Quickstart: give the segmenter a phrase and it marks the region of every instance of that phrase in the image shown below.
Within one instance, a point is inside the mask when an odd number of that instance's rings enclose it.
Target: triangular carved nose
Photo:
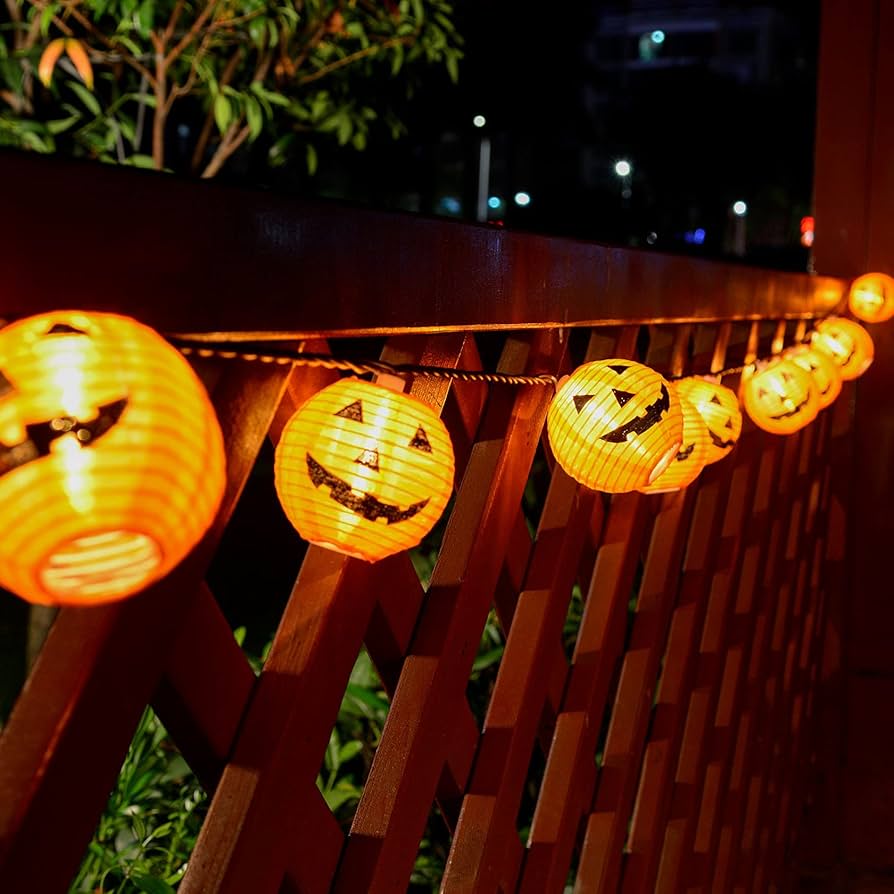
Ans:
[[[356,463],[366,466],[375,471],[379,471],[379,455],[377,449],[364,449],[361,453],[355,460]]]

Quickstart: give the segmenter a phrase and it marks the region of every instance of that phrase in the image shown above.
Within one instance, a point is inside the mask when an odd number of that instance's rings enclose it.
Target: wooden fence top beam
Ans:
[[[10,319],[43,311],[72,308],[128,313],[163,332],[244,339],[569,326],[806,317],[828,313],[842,300],[844,280],[775,271],[494,228],[402,213],[387,213],[330,201],[314,201],[148,172],[0,151],[0,244],[3,248],[0,318]]]

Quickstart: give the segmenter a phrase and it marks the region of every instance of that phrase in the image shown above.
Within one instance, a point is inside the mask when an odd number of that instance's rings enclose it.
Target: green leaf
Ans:
[[[500,647],[489,651],[477,657],[473,665],[473,672],[480,671],[498,662],[501,658],[505,649],[501,645]]]
[[[46,37],[49,31],[49,27],[58,9],[58,4],[54,3],[50,3],[41,11],[40,26],[40,32],[41,36]]]
[[[175,889],[162,880],[153,876],[132,874],[130,879],[138,889],[146,894],[176,894]]]
[[[357,755],[363,748],[363,741],[350,741],[341,746],[339,753],[339,761],[341,765],[347,762]]]
[[[318,156],[315,148],[312,144],[307,144],[306,149],[306,161],[308,172],[312,177],[316,173],[318,166]]]
[[[225,133],[231,122],[233,116],[231,104],[224,94],[220,93],[215,97],[214,104],[214,115],[216,124],[221,134]]]
[[[330,810],[335,811],[343,804],[352,800],[359,800],[362,792],[359,788],[346,780],[342,780],[330,791],[324,793],[324,798]]]
[[[83,118],[80,113],[71,115],[67,118],[54,120],[46,122],[46,127],[49,133],[56,135],[61,133],[69,129]]]
[[[458,59],[456,55],[452,53],[448,53],[445,58],[445,62],[450,79],[455,85],[458,81],[459,77]]]
[[[138,9],[136,15],[138,31],[144,37],[148,36],[153,26],[155,6],[154,0],[143,0]]]
[[[250,139],[252,142],[261,134],[263,127],[263,115],[260,104],[254,97],[245,96],[245,109]]]
[[[68,82],[69,87],[73,90],[86,108],[98,118],[101,114],[101,108],[99,102],[94,94],[79,82],[72,80]]]

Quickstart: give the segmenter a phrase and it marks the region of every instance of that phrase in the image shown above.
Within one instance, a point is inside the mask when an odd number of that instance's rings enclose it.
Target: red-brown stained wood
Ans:
[[[465,686],[506,550],[510,523],[514,518],[544,420],[549,396],[535,386],[510,392],[493,390],[447,529],[415,638],[400,678],[385,730],[360,802],[335,883],[335,891],[384,891],[405,888],[444,759],[445,732],[451,728],[453,714],[464,702]],[[507,370],[558,368],[565,348],[544,333],[528,341],[509,339],[500,366]]]
[[[442,891],[514,889],[519,866],[506,853],[505,842],[516,834],[515,823],[538,726],[551,681],[550,669],[559,661],[568,669],[559,641],[581,551],[595,503],[595,494],[582,488],[559,468],[555,470],[542,514],[524,586],[518,602],[487,713],[474,767],[442,884]]]

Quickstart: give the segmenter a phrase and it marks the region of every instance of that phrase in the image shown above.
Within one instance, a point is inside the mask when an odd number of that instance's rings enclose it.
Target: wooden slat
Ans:
[[[372,565],[315,547],[309,548],[253,697],[231,759],[226,766],[181,887],[183,894],[198,891],[277,891],[287,872],[290,884],[305,892],[327,891],[344,839],[334,822],[317,823],[319,795],[314,783],[350,674],[369,624],[379,594],[405,575],[419,587],[405,552]],[[382,357],[392,363],[396,357],[422,362],[431,354],[430,343],[418,338],[413,343],[395,339]],[[443,402],[449,389],[445,387],[432,392]],[[462,352],[462,340],[455,345],[456,357]]]
[[[410,653],[404,666],[382,738],[358,808],[334,888],[344,892],[398,890],[406,886],[444,759],[445,731],[451,729],[453,714],[464,701],[465,686],[508,543],[509,532],[545,418],[549,397],[542,389],[520,388],[514,393],[493,391],[451,517]],[[500,364],[506,369],[558,368],[564,348],[546,333],[539,333],[529,344],[511,339]]]

